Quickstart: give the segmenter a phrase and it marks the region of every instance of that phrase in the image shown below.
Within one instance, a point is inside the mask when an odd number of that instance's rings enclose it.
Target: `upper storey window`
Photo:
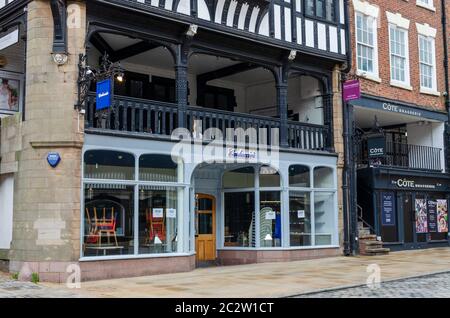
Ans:
[[[387,17],[389,24],[389,36],[391,80],[391,85],[405,89],[412,90],[410,83],[409,58],[409,49],[408,32],[410,21],[404,18],[398,13],[394,14],[395,13],[386,12]]]
[[[420,83],[420,92],[424,94],[428,94],[433,95],[440,96],[437,87],[436,64],[435,41],[436,34],[437,30],[433,28],[426,24],[422,24],[416,23],[418,33],[419,55]]]
[[[377,29],[377,21],[380,8],[358,0],[353,0],[355,11],[356,45],[357,67],[357,73],[361,76],[376,81],[380,83],[378,65],[378,52]]]
[[[417,6],[418,6],[434,11],[436,11],[435,6],[434,8],[433,0],[416,0],[416,2]]]
[[[336,21],[336,0],[305,0],[305,11],[307,15],[327,20],[327,21],[334,22]]]

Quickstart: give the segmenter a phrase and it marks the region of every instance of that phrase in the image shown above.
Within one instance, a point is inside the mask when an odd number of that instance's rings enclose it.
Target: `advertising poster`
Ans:
[[[437,201],[432,200],[428,200],[428,229],[430,233],[435,233],[438,231],[437,214]]]
[[[448,209],[447,200],[443,199],[444,200],[437,200],[437,212],[438,232],[441,233],[447,233],[448,231]]]
[[[428,231],[427,211],[426,200],[424,199],[416,199],[415,202],[415,211],[416,229],[416,233],[427,233]]]
[[[382,194],[382,225],[385,226],[395,226],[395,214],[394,197],[394,193],[392,192],[385,192],[383,193]]]
[[[12,79],[5,77],[0,78],[1,83],[0,88],[0,110],[4,110],[17,111],[19,110],[19,102],[20,84],[19,80]]]

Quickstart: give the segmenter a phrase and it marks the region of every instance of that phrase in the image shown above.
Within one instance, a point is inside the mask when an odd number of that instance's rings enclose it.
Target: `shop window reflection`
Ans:
[[[160,186],[139,186],[139,254],[167,253],[177,252],[178,232],[178,212],[183,201],[183,188]]]
[[[134,180],[135,176],[135,159],[132,154],[123,152],[106,150],[92,150],[90,151],[86,151],[84,155],[84,177],[92,179],[104,179],[127,180]]]
[[[224,194],[225,202],[224,210],[225,212],[224,237],[224,246],[227,247],[233,246],[234,247],[255,247],[255,223],[254,206],[255,202],[254,197],[254,192],[233,192]]]
[[[315,245],[331,245],[334,229],[334,193],[330,192],[314,192],[314,205],[315,227]]]
[[[281,213],[280,192],[268,191],[260,191],[260,247],[281,247]]]
[[[133,187],[123,185],[85,184],[85,202],[84,225],[83,248],[83,256],[100,256],[130,254],[134,253],[133,241],[134,237],[134,230],[133,226],[134,214],[134,194]]]
[[[293,165],[289,167],[289,185],[292,187],[310,187],[310,171],[309,167],[301,165]]]
[[[311,246],[311,225],[310,194],[303,192],[291,191],[289,195],[289,210],[290,232],[290,246]]]
[[[332,168],[328,167],[317,167],[315,168],[314,169],[314,188],[333,188],[335,187],[334,180],[334,171]]]

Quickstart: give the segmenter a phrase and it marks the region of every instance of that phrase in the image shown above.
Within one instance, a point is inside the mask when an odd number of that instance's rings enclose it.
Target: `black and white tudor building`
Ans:
[[[80,76],[102,67],[106,56],[113,63],[120,63],[123,79],[114,78],[114,97],[111,107],[99,111],[96,105],[95,81],[91,82],[90,91],[80,101],[80,109],[85,111],[85,134],[83,152],[80,260],[93,261],[115,259],[173,257],[189,266],[206,262],[229,264],[298,259],[339,254],[339,237],[337,157],[334,147],[333,103],[341,100],[332,94],[339,91],[339,80],[332,79],[346,64],[348,55],[347,0],[88,0],[86,6],[86,57],[80,57]],[[213,148],[225,154],[226,162],[205,162],[194,147],[187,148],[188,156],[173,157],[173,148],[180,145],[172,132],[183,127],[194,137],[204,138],[199,142],[229,140],[231,144],[214,143]],[[55,24],[55,51],[64,51],[66,13],[75,8],[61,0],[52,2]],[[228,132],[238,128],[256,128],[257,144],[242,143]],[[115,239],[103,241],[95,222],[102,218],[114,220],[114,227],[109,234]],[[260,152],[264,137],[279,153],[263,160],[251,150]],[[207,128],[218,128],[223,133],[207,140]],[[236,160],[243,157],[251,161]]]

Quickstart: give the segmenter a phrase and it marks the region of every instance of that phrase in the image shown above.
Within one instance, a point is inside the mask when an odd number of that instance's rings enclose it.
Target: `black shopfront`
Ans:
[[[371,228],[372,232],[381,238],[385,246],[392,250],[424,248],[442,246],[448,246],[448,206],[450,198],[450,176],[442,173],[415,171],[402,169],[381,167],[369,167],[358,170],[358,211],[360,219],[364,219]]]

